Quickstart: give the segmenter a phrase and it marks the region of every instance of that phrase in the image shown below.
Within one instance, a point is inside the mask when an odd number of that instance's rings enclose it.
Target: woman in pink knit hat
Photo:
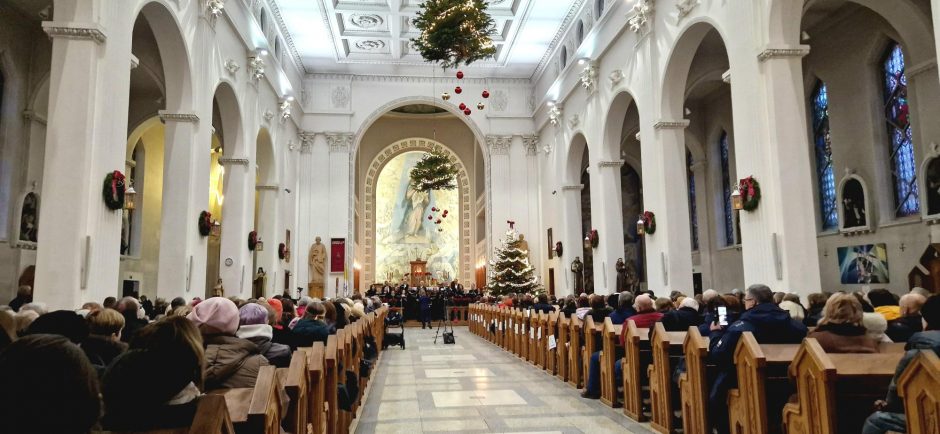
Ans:
[[[203,337],[206,359],[205,390],[227,388],[246,388],[253,387],[261,367],[269,364],[254,342],[236,337],[240,319],[238,307],[231,300],[221,297],[212,297],[196,305],[187,317],[197,326]]]

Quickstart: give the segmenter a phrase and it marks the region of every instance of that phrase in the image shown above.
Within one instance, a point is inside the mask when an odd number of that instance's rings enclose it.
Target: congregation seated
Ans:
[[[664,313],[660,321],[663,325],[666,331],[687,331],[689,327],[702,325],[704,318],[699,313],[699,307],[698,303],[694,298],[686,297],[680,301],[677,309]]]
[[[901,317],[900,307],[897,299],[892,293],[885,289],[874,289],[868,292],[867,296],[874,310],[874,312],[882,315],[886,321],[892,321]]]
[[[273,327],[268,324],[269,310],[259,303],[247,303],[239,309],[239,327],[236,333],[236,337],[248,340],[257,345],[259,350],[269,363],[277,367],[286,367],[290,364],[291,348],[287,345],[273,342]]]
[[[925,296],[912,292],[902,296],[899,301],[900,312],[901,316],[895,320],[888,322],[888,327],[885,334],[894,342],[907,342],[913,334],[923,330],[922,323],[921,308],[927,300]]]
[[[641,294],[635,298],[634,308],[637,313],[627,319],[635,322],[637,328],[651,328],[657,322],[661,320],[663,314],[655,310],[653,300],[648,294]],[[620,340],[620,345],[623,347],[627,331],[627,322],[624,322],[621,329]]]
[[[548,296],[545,294],[540,294],[537,298],[537,302],[532,305],[531,309],[538,313],[546,313],[554,312],[554,308],[548,303]]]
[[[633,305],[635,300],[633,294],[626,292],[624,292],[618,295],[616,310],[614,310],[608,315],[613,325],[621,325],[630,317],[636,314]]]
[[[828,299],[823,312],[823,316],[816,329],[810,332],[807,337],[815,338],[826,353],[873,353],[878,352],[878,341],[868,336],[865,327],[861,325],[863,315],[861,303],[855,297],[845,294],[838,294]]]
[[[766,285],[756,284],[749,287],[744,296],[744,305],[745,311],[738,320],[728,326],[722,326],[714,323],[710,325],[708,362],[720,368],[711,385],[708,397],[708,413],[719,433],[729,433],[727,398],[729,390],[736,385],[736,379],[734,365],[734,352],[743,332],[751,332],[759,344],[800,343],[807,333],[807,328],[803,323],[792,319],[789,313],[779,308],[774,302],[773,292]]]
[[[604,319],[614,310],[608,306],[605,297],[593,293],[589,298],[590,309],[585,317],[589,314],[596,324],[600,324],[604,322]]]
[[[121,341],[121,333],[124,326],[124,317],[114,309],[102,309],[91,311],[86,318],[89,326],[89,334],[80,345],[99,375],[104,373],[105,368],[110,365],[113,360],[128,349],[128,344]]]
[[[809,306],[807,310],[806,315],[804,318],[804,324],[808,327],[816,327],[823,314],[823,310],[829,297],[825,294],[821,293],[812,293],[807,296]]]
[[[578,307],[577,302],[574,296],[570,295],[559,301],[562,305],[561,311],[566,317],[570,317],[576,314]]]
[[[575,311],[575,315],[579,319],[583,320],[591,310],[590,300],[587,294],[583,293],[576,298],[577,308]]]
[[[212,297],[196,305],[187,317],[197,326],[203,337],[203,345],[205,349],[206,364],[205,385],[207,391],[224,388],[249,388],[254,386],[260,368],[269,364],[262,354],[256,344],[248,340],[236,337],[239,321],[239,311],[234,302],[222,297]]]
[[[876,402],[875,407],[879,410],[868,417],[863,428],[862,434],[881,434],[889,432],[905,432],[907,427],[903,404],[897,393],[897,386],[898,380],[906,368],[920,351],[932,351],[940,356],[940,296],[935,295],[926,300],[921,310],[924,331],[915,333],[909,338],[905,347],[905,353],[895,370],[895,375],[890,384],[885,400]]]
[[[674,302],[670,298],[664,297],[655,298],[654,305],[655,311],[664,314],[670,311],[674,310]]]

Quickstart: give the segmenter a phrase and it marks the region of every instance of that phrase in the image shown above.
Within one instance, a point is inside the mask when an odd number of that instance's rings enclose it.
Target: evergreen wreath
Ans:
[[[278,257],[280,260],[284,260],[286,256],[287,251],[285,243],[280,243],[278,247]]]
[[[644,229],[645,233],[649,235],[653,235],[656,231],[656,225],[655,214],[650,211],[644,211],[642,217],[644,224]]]
[[[761,192],[759,183],[752,175],[740,180],[739,189],[743,205],[743,209],[746,211],[751,212],[758,208],[761,197]]]
[[[256,247],[258,238],[257,232],[253,230],[253,231],[249,232],[248,237],[248,247],[249,251],[254,251]]]
[[[439,152],[433,151],[425,154],[412,170],[410,173],[411,187],[418,191],[443,190],[452,190],[457,188],[456,177],[458,170],[455,164],[448,159],[445,155]]]
[[[201,236],[205,237],[209,235],[213,224],[212,219],[211,213],[207,211],[202,211],[199,216],[198,225],[198,230]]]
[[[469,64],[475,61],[493,57],[496,52],[491,36],[496,33],[495,21],[486,11],[489,2],[483,0],[426,0],[419,5],[421,12],[411,22],[421,33],[420,37],[411,39],[412,44],[426,61],[440,64],[443,68],[456,67],[461,64]]]
[[[107,174],[104,180],[102,194],[106,207],[111,210],[118,210],[123,209],[125,201],[125,175],[121,172],[116,170]]]

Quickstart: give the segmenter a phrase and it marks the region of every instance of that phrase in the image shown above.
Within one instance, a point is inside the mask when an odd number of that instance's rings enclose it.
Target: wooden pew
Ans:
[[[784,407],[782,415],[787,432],[810,434],[833,434],[843,432],[860,432],[866,416],[870,413],[872,402],[884,398],[898,363],[904,353],[895,347],[882,348],[888,352],[869,354],[827,354],[815,339],[807,338],[803,342],[789,367],[790,378],[795,379],[797,390],[797,401],[788,403]]]
[[[526,314],[529,311],[525,311],[520,308],[515,310],[515,324],[519,325],[516,330],[515,343],[515,351],[516,355],[524,360],[527,358],[528,346],[527,339],[528,331],[528,322]]]
[[[337,335],[329,336],[325,347],[324,362],[324,374],[325,396],[327,412],[326,418],[327,430],[327,434],[340,434],[338,427],[338,398],[337,394],[338,388],[338,342],[339,340]]]
[[[582,338],[583,322],[575,315],[571,315],[569,322],[569,329],[568,334],[569,344],[567,352],[568,354],[568,383],[577,389],[582,388]]]
[[[286,418],[286,425],[291,433],[307,433],[307,428],[309,421],[308,413],[310,408],[308,388],[309,384],[307,364],[307,353],[301,350],[297,350],[292,355],[289,367],[277,370],[279,383],[283,384],[286,394],[289,399]]]
[[[738,388],[730,390],[728,394],[729,420],[732,434],[763,434],[780,432],[782,410],[787,398],[795,391],[787,376],[787,370],[799,348],[798,344],[758,344],[752,333],[746,332],[741,336],[734,353],[734,360],[738,381]]]
[[[914,434],[926,434],[940,432],[940,358],[933,351],[920,351],[918,355],[909,363],[897,382],[897,393],[903,399],[907,424],[907,433]]]
[[[537,316],[537,329],[535,338],[535,349],[537,356],[536,363],[542,370],[546,370],[548,353],[547,347],[548,335],[548,313],[539,313]]]
[[[562,380],[567,382],[569,375],[569,367],[568,355],[570,344],[568,337],[570,330],[570,322],[564,313],[559,312],[557,325],[556,354],[556,376]]]
[[[327,434],[327,419],[329,412],[329,405],[326,398],[325,359],[326,346],[321,342],[314,342],[313,346],[301,349],[306,353],[307,357],[308,402],[309,406],[308,414],[308,418],[313,434]]]
[[[280,425],[283,414],[281,409],[285,407],[284,397],[281,393],[284,388],[277,382],[275,366],[269,365],[261,367],[254,388],[246,388],[222,389],[210,392],[210,394],[220,395],[224,397],[231,421],[237,432],[241,434],[280,434]]]
[[[528,359],[530,363],[537,366],[540,364],[541,356],[541,347],[539,344],[541,340],[542,333],[539,313],[531,309],[527,311],[529,316],[529,337],[527,353]]]
[[[643,411],[643,401],[649,394],[643,390],[648,384],[648,380],[644,374],[643,366],[647,366],[651,360],[651,351],[647,328],[637,328],[634,321],[628,319],[627,326],[627,334],[625,338],[625,356],[622,363],[624,395],[624,414],[637,421],[642,422],[646,420],[646,416]]]
[[[547,315],[547,325],[545,331],[546,338],[543,344],[545,350],[544,361],[544,369],[551,375],[555,375],[557,372],[556,368],[557,356],[557,329],[559,312],[553,311]],[[555,339],[556,347],[551,349],[548,348],[549,336],[554,337]]]
[[[710,379],[714,377],[709,375],[707,360],[709,339],[702,336],[697,327],[690,327],[683,344],[686,364],[686,371],[679,376],[679,386],[681,401],[683,434],[711,434],[712,430],[708,417],[707,407]]]
[[[677,432],[679,428],[674,419],[673,395],[679,391],[674,391],[674,385],[672,381],[672,375],[678,365],[682,352],[682,345],[686,337],[686,332],[666,332],[662,323],[655,323],[651,342],[652,362],[648,368],[648,373],[650,388],[651,414],[651,427],[655,431],[667,434]]]
[[[581,386],[586,387],[587,380],[589,376],[589,367],[591,358],[594,352],[599,351],[600,333],[604,324],[596,324],[592,316],[589,314],[585,316],[582,329],[583,335],[582,339],[583,345],[580,361],[581,365]]]
[[[623,349],[619,343],[620,324],[614,325],[608,316],[605,320],[602,326],[602,339],[600,364],[601,380],[601,402],[611,407],[618,407],[620,404],[617,395],[617,390],[618,386],[615,377],[615,364]]]
[[[500,318],[502,346],[506,351],[512,352],[513,348],[512,343],[513,343],[512,322],[511,309],[507,308],[500,308]]]
[[[224,395],[216,393],[211,393],[199,397],[195,414],[190,426],[170,429],[139,430],[129,431],[104,431],[92,430],[91,434],[202,434],[206,433],[221,434],[235,434],[235,429],[230,418]]]

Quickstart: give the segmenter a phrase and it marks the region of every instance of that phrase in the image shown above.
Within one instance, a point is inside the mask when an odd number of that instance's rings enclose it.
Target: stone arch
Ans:
[[[622,90],[614,96],[608,109],[603,131],[604,137],[604,143],[601,149],[601,156],[606,159],[611,159],[615,160],[620,159],[620,149],[622,145],[622,126],[626,115],[632,103],[637,104],[636,98],[628,90]]]
[[[690,22],[681,32],[668,55],[661,91],[661,116],[663,120],[679,120],[684,117],[683,111],[691,66],[699,47],[710,31],[716,30],[726,48],[726,56],[729,56],[729,64],[733,64],[730,60],[730,53],[727,49],[727,39],[718,24],[706,17],[700,17]]]
[[[363,192],[364,200],[364,234],[362,242],[365,246],[364,271],[363,279],[366,283],[375,281],[376,260],[375,255],[375,212],[376,196],[375,183],[387,163],[396,156],[411,151],[435,151],[440,152],[447,156],[449,160],[455,163],[458,169],[457,180],[460,209],[459,244],[460,279],[464,281],[472,281],[473,271],[471,259],[473,246],[471,236],[472,213],[471,208],[472,200],[470,191],[471,187],[466,166],[456,153],[445,145],[432,139],[420,138],[408,138],[394,143],[386,147],[374,158],[366,172]]]
[[[143,3],[135,15],[135,20],[140,14],[147,20],[153,32],[164,68],[165,94],[166,98],[165,109],[172,113],[189,111],[193,105],[192,74],[191,58],[188,47],[182,36],[181,27],[171,5],[164,0],[153,0]]]
[[[230,158],[236,157],[244,158],[245,145],[242,136],[242,117],[239,100],[232,84],[226,80],[221,80],[217,86],[213,94],[214,103],[217,104],[220,116],[221,128],[215,131],[223,145],[224,153],[225,157]]]
[[[258,172],[258,185],[273,185],[279,183],[279,177],[278,162],[275,156],[273,141],[270,132],[266,127],[260,128],[256,137],[255,162]]]
[[[850,172],[843,177],[839,183],[837,193],[838,200],[837,203],[839,219],[839,227],[842,232],[867,232],[871,230],[874,217],[871,212],[873,197],[865,180],[857,174]],[[846,188],[851,183],[857,183],[860,190],[862,202],[861,209],[864,213],[862,218],[846,216],[847,206],[845,194]]]
[[[565,169],[564,185],[576,185],[580,183],[582,167],[585,163],[582,158],[586,150],[590,153],[590,149],[585,136],[580,132],[576,132],[569,143],[567,157],[565,161],[566,166]],[[589,166],[591,164],[587,162]]]

